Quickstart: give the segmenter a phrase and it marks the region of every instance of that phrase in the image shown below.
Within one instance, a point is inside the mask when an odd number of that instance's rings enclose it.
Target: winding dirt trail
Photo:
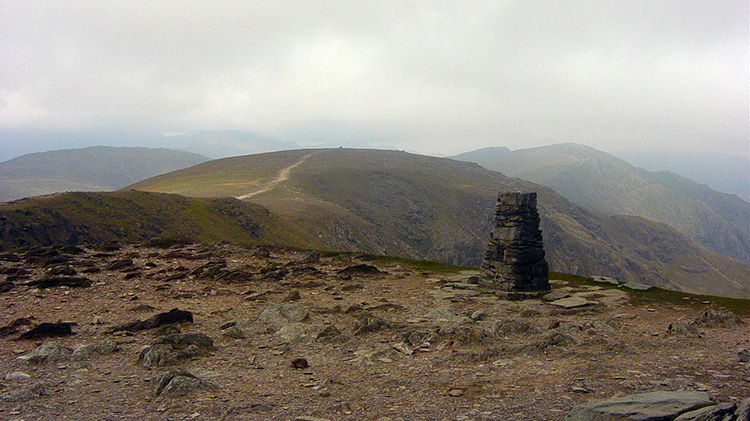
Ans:
[[[277,177],[267,183],[260,189],[256,191],[241,195],[235,197],[240,200],[244,200],[269,191],[276,187],[279,184],[289,179],[290,171],[301,164],[311,156],[315,153],[314,152],[304,156],[298,161],[291,165],[282,169],[279,173]]]

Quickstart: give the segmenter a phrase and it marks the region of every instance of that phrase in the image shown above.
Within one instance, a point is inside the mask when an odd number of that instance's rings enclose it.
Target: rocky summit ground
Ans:
[[[325,255],[297,250],[252,248],[215,244],[158,248],[141,244],[92,248],[46,248],[0,254],[0,419],[144,420],[221,419],[225,420],[300,419],[361,420],[562,419],[576,404],[594,399],[642,392],[680,390],[707,392],[718,401],[735,402],[750,395],[750,355],[741,349],[750,348],[750,326],[714,302],[685,299],[684,303],[633,300],[629,291],[604,284],[597,286],[570,278],[551,280],[555,302],[542,300],[506,301],[475,284],[476,271],[450,272],[441,266],[347,255]]]

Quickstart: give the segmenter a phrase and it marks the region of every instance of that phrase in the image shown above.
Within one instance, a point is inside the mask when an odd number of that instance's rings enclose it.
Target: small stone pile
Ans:
[[[548,265],[545,259],[542,234],[539,228],[539,217],[537,211],[537,193],[504,192],[499,194],[495,212],[495,223],[485,256],[482,262],[482,271],[486,282],[499,291],[521,293],[545,292],[550,290],[548,279]]]

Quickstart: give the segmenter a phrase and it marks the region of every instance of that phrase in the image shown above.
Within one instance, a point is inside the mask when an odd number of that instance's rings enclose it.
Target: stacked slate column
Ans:
[[[539,218],[537,210],[537,193],[503,192],[499,194],[495,212],[495,222],[485,256],[482,262],[482,271],[486,282],[499,291],[512,292],[542,292],[550,290],[548,279],[548,265],[545,259],[542,234],[539,228]]]

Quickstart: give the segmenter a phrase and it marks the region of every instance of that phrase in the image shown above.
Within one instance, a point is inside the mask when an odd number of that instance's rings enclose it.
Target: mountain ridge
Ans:
[[[117,189],[144,178],[186,167],[209,160],[204,156],[184,151],[161,148],[129,147],[93,146],[83,148],[65,149],[27,154],[0,163],[0,201],[4,201],[64,191],[105,191]]]
[[[654,172],[633,166],[625,161],[588,146],[570,143],[509,151],[505,149],[487,148],[458,155],[453,158],[478,163],[490,169],[548,186],[572,201],[594,211],[612,214],[624,214],[641,216],[656,222],[663,222],[682,232],[703,246],[716,252],[748,262],[750,258],[750,205],[735,195],[718,192],[689,179],[667,171]]]
[[[668,226],[635,217],[602,215],[575,205],[549,188],[488,170],[477,164],[394,151],[351,149],[320,149],[287,151],[216,160],[139,182],[128,187],[139,190],[169,192],[198,197],[240,196],[263,190],[283,169],[296,164],[306,155],[313,154],[291,170],[288,180],[247,199],[265,207],[288,222],[300,227],[330,249],[432,259],[455,264],[477,265],[486,243],[497,193],[502,190],[538,191],[544,236],[552,268],[557,271],[591,275],[605,272],[618,278],[642,281],[685,291],[716,288],[715,282],[738,294],[750,294],[750,286],[745,285],[750,265],[705,250]],[[729,285],[723,270],[731,279],[740,279],[740,285]],[[619,227],[630,226],[637,235]],[[655,244],[666,247],[665,252],[657,249]]]

